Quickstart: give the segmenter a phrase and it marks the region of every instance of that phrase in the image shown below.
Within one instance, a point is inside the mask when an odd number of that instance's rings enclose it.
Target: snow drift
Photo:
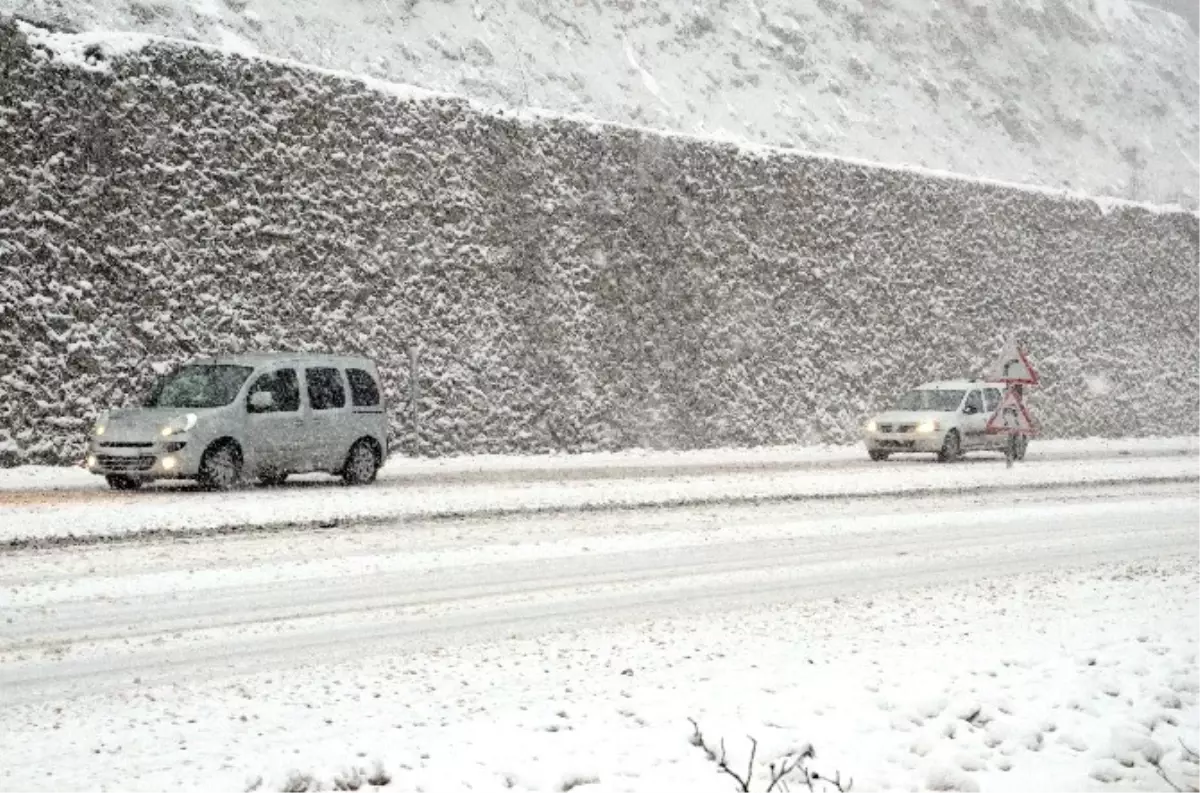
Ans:
[[[100,407],[135,399],[155,372],[194,354],[274,348],[349,350],[374,356],[385,370],[395,432],[408,440],[406,346],[420,345],[420,448],[427,454],[846,442],[879,400],[922,380],[981,372],[1010,328],[1023,332],[1045,379],[1032,404],[1046,434],[1057,436],[1193,434],[1199,410],[1197,215],[870,166],[866,164],[547,117],[517,117],[483,110],[464,100],[169,41],[51,34],[7,21],[0,28],[0,267],[0,455],[7,463],[71,461],[90,418]]]
[[[1199,134],[1196,36],[1181,17],[1128,0],[749,0],[534,2],[526,0],[354,0],[88,0],[0,0],[0,8],[87,31],[121,30],[184,38],[453,93],[512,108],[537,107],[650,127],[821,151],[1136,199],[1196,206]]]

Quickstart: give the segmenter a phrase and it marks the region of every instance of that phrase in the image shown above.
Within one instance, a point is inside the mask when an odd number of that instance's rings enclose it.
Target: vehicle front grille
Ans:
[[[100,446],[104,448],[151,448],[154,444],[151,442],[130,442],[106,441],[100,443]]]
[[[908,433],[915,432],[917,424],[913,423],[909,423],[907,424],[880,424],[878,427],[879,431],[883,433]]]
[[[118,471],[145,471],[150,469],[155,461],[155,456],[149,455],[132,457],[128,456],[106,455],[99,455],[98,460],[99,465],[103,470]]]

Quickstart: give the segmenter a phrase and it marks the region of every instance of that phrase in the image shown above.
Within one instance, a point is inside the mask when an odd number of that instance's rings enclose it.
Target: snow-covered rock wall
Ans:
[[[89,421],[100,408],[137,398],[157,370],[196,354],[271,348],[352,350],[377,357],[385,373],[396,435],[408,445],[406,347],[420,344],[420,433],[424,454],[845,442],[879,401],[922,380],[980,373],[1012,328],[1022,332],[1046,380],[1032,400],[1035,416],[1052,436],[1194,434],[1199,410],[1197,215],[1135,207],[867,165],[550,118],[519,118],[481,111],[466,101],[167,42],[50,35],[3,22],[0,32],[0,460],[72,461]]]
[[[769,144],[1148,201],[1196,206],[1200,117],[1196,34],[1181,17],[1131,0],[595,0],[402,0],[0,0],[0,9],[86,31],[130,31],[188,39],[461,95],[508,108],[540,108],[648,127]]]

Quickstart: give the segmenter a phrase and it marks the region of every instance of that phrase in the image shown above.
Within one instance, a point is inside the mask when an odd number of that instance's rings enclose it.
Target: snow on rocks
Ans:
[[[163,40],[103,55],[103,67],[83,68],[89,48],[3,21],[0,43],[12,56],[5,86],[18,98],[1,115],[17,166],[3,172],[0,252],[8,272],[0,290],[0,465],[76,461],[87,422],[102,408],[135,402],[159,367],[200,354],[275,348],[359,352],[379,359],[396,439],[429,455],[850,442],[867,414],[908,386],[938,377],[978,374],[991,361],[999,333],[1017,327],[1035,352],[1045,384],[1030,399],[1035,418],[1048,436],[1181,434],[1197,432],[1197,216],[1123,205],[1105,213],[1092,201],[776,150],[767,157],[742,147],[617,127],[485,112],[465,101]],[[419,345],[419,438],[412,439],[407,370],[409,344]]]
[[[2,0],[0,8],[86,30],[127,30],[201,41],[238,52],[253,48],[292,60],[470,96],[486,106],[537,107],[626,123],[990,176],[1115,195],[1138,192],[1160,201],[1196,200],[1196,38],[1178,18],[1137,3],[1019,0],[929,5],[905,0],[886,4],[781,2],[628,5],[608,2],[554,8],[463,0],[405,4],[404,8],[345,6],[332,10],[318,0],[225,3],[158,0],[151,5],[120,0],[52,4],[42,0]]]

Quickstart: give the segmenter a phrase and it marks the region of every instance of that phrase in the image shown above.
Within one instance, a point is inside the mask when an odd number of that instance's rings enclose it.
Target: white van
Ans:
[[[107,411],[99,417],[89,437],[86,464],[92,472],[105,477],[112,488],[128,491],[156,479],[195,479],[208,488],[225,490],[252,476],[265,484],[279,484],[291,473],[327,472],[341,476],[347,484],[371,483],[387,455],[387,410],[375,363],[364,357],[290,353],[268,353],[199,359],[178,368],[157,382],[142,407]]]

